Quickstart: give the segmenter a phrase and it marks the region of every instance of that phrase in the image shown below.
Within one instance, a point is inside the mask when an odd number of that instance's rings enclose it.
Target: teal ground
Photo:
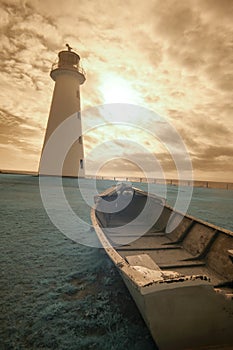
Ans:
[[[86,349],[106,350],[117,349],[155,349],[155,346],[143,321],[136,307],[117,272],[101,249],[87,247],[73,242],[67,238],[56,229],[50,221],[41,203],[38,185],[38,178],[27,176],[0,176],[1,215],[0,258],[1,269],[0,310],[0,350],[49,349],[79,350]]]
[[[35,349],[82,350],[86,349],[105,350],[151,350],[156,348],[142,319],[135,305],[116,270],[102,250],[85,246],[74,242],[61,233],[50,221],[42,205],[37,177],[18,175],[2,175],[0,177],[0,202],[1,206],[0,245],[1,283],[0,294],[0,350],[24,350]],[[229,229],[233,229],[233,191],[195,188],[188,213]],[[64,184],[65,191],[73,209],[88,223],[90,219],[89,215],[90,209],[83,201],[75,181],[71,179],[65,179]],[[168,202],[174,204],[177,192],[177,188],[171,185],[168,189]],[[109,187],[112,182],[107,181],[99,182],[99,190]],[[89,232],[83,232],[82,227],[77,227],[81,238]],[[88,180],[84,185],[89,187]],[[142,188],[146,185],[139,184]]]

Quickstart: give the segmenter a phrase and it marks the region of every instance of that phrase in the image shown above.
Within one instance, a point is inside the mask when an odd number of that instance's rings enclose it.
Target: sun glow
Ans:
[[[104,99],[104,103],[130,103],[134,104],[139,103],[140,99],[138,93],[134,90],[129,82],[123,78],[112,75],[110,76],[105,76],[103,84],[102,84],[100,89],[102,93]]]

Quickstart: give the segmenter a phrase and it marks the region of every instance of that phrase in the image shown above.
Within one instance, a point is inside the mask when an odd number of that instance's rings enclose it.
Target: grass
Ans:
[[[148,350],[156,348],[145,325],[135,305],[116,270],[102,250],[88,247],[75,243],[60,233],[51,223],[42,205],[39,194],[38,181],[37,177],[14,175],[0,175],[1,228],[0,261],[1,265],[0,316],[1,327],[0,332],[0,350],[38,350],[42,349],[77,350],[91,349],[100,350],[143,349]],[[67,191],[72,186],[72,182],[67,182]],[[81,208],[81,201],[76,202]],[[88,221],[89,213],[85,213]]]

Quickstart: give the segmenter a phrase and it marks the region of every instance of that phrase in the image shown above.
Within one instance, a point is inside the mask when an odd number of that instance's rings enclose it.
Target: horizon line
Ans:
[[[161,181],[168,184],[174,184],[171,182],[181,182],[206,183],[204,184],[213,183],[217,183],[228,184],[233,185],[233,182],[229,181],[209,180],[184,179],[170,178],[148,178],[140,176],[115,175],[100,175],[96,176],[92,174],[86,174],[85,177],[88,178],[95,178],[99,180],[113,180],[117,181],[121,180],[128,181],[133,180],[136,182],[148,182],[142,180],[157,181]],[[39,175],[38,171],[22,170],[0,169],[0,174],[6,174],[31,175],[35,175],[39,176]]]

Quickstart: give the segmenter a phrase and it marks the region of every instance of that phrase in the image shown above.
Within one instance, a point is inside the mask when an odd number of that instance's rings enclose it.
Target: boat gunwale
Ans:
[[[141,277],[141,274],[137,271],[132,269],[125,259],[121,256],[111,244],[104,233],[100,225],[99,224],[96,214],[96,207],[91,208],[91,218],[93,226],[103,248],[107,253],[116,266],[121,270],[127,275],[128,275],[137,288],[139,287],[143,287],[145,285],[140,281]]]
[[[195,223],[198,223],[211,228],[218,231],[231,236],[233,237],[233,231],[230,230],[208,222],[204,220],[200,219],[189,214],[186,214],[180,211],[176,210],[171,206],[167,204],[165,199],[154,194],[144,191],[133,186],[132,188],[137,192],[146,196],[149,196],[158,200],[162,200],[160,201],[163,202],[165,208],[169,209],[173,215],[177,214],[189,219],[195,221]],[[119,185],[115,185],[117,186],[113,186],[96,196],[98,199],[98,197],[102,198],[110,195],[117,191],[117,187],[119,187]],[[167,233],[168,234],[172,232]]]

